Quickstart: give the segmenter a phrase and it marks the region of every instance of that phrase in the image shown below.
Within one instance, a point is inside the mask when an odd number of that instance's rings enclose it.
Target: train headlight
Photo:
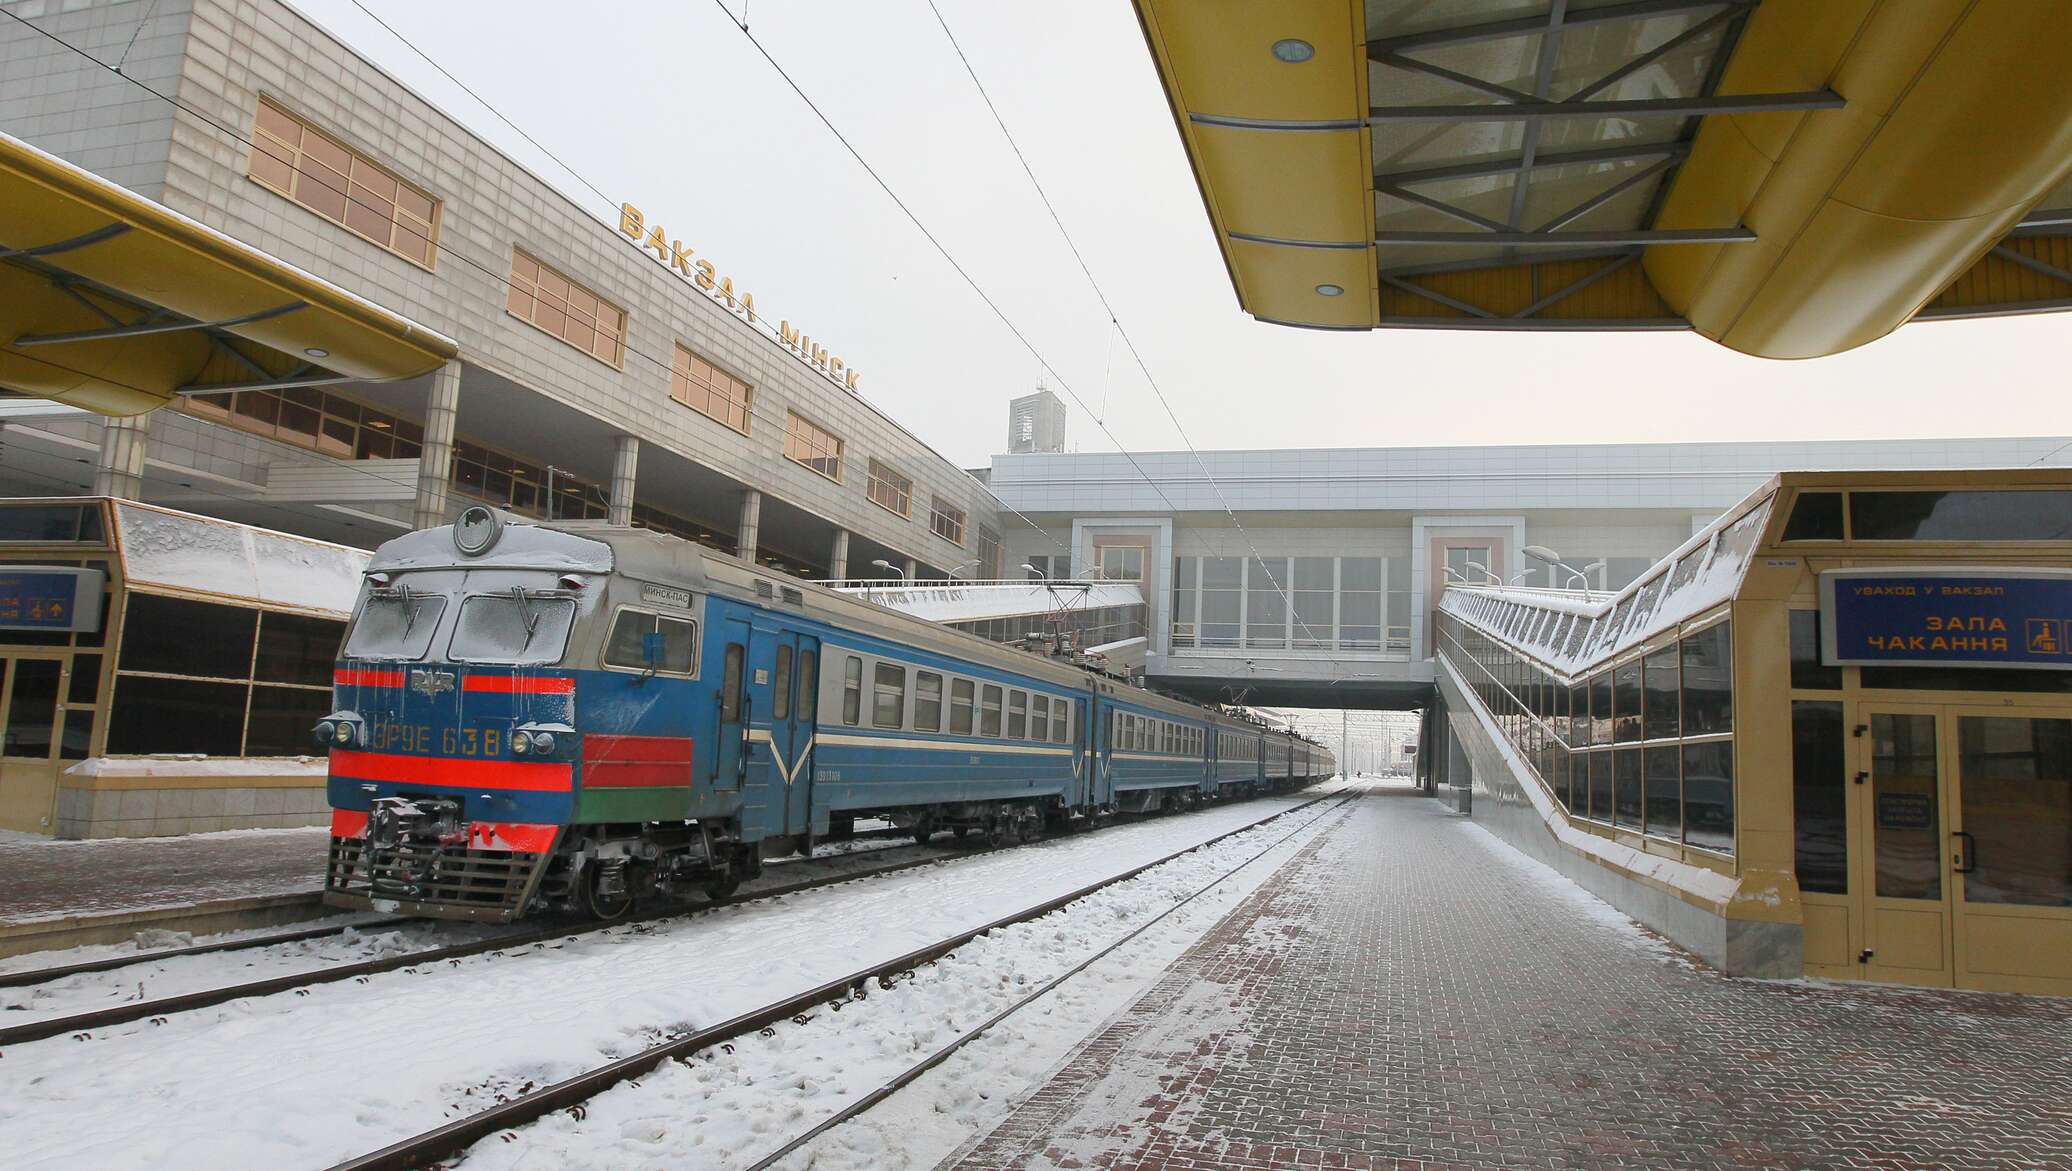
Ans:
[[[534,741],[531,733],[524,731],[518,731],[511,738],[512,751],[516,754],[526,754],[531,748]]]
[[[555,745],[555,738],[550,732],[537,732],[532,735],[531,744],[534,751],[540,754],[549,754],[553,752]]]
[[[353,742],[355,735],[355,729],[352,722],[341,720],[334,725],[333,736],[335,743],[339,745],[347,745]]]
[[[314,729],[314,737],[319,747],[327,747],[333,740],[339,726],[328,719],[317,723]]]

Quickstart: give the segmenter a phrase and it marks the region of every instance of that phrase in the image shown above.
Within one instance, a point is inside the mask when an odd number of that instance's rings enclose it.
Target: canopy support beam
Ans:
[[[29,346],[121,338],[200,329],[221,329],[268,320],[308,307],[305,301],[294,302],[238,317],[215,322],[202,322],[160,312],[150,314],[135,323],[112,325],[108,328],[41,335],[26,335],[16,338],[13,345]]]

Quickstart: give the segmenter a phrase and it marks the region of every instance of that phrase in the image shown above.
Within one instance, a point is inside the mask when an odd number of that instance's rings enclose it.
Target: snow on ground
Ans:
[[[181,932],[145,930],[125,944],[80,947],[0,959],[0,971],[33,970],[121,955],[137,955],[139,962],[111,971],[82,974],[36,985],[0,990],[0,1027],[241,983],[475,941],[519,930],[509,925],[481,925],[423,920],[407,924],[218,954],[151,959],[149,952],[201,943],[258,938],[297,929],[291,925],[197,937]],[[743,884],[739,892],[745,897],[779,886],[867,871],[912,860],[956,856],[946,845],[923,849],[905,838],[838,844],[857,848],[846,852],[819,848],[813,857],[770,861],[761,877]],[[344,922],[388,916],[354,915]]]
[[[356,912],[295,923],[278,924],[229,931],[198,934],[186,930],[142,927],[129,939],[117,943],[80,945],[75,947],[32,952],[0,958],[0,974],[35,971],[118,958],[145,960],[155,954],[201,945],[247,941],[299,930],[330,926],[347,926],[392,918],[371,912]],[[0,990],[0,1008],[25,994],[27,989]],[[0,1026],[18,1022],[18,1018],[0,1018]]]
[[[867,997],[809,1013],[806,1022],[780,1024],[769,1037],[752,1037],[661,1069],[590,1101],[581,1120],[564,1111],[522,1130],[515,1139],[482,1142],[458,1165],[468,1171],[521,1171],[525,1168],[690,1168],[711,1171],[747,1166],[1241,864],[1271,846],[1263,857],[1046,997],[1015,1014],[915,1086],[935,1107],[917,1116],[906,1110],[890,1129],[874,1113],[836,1130],[780,1167],[928,1168],[963,1141],[991,1103],[1004,1107],[1013,1092],[1040,1080],[1060,1054],[1123,1005],[1294,853],[1344,818],[1334,806],[1320,806],[1183,857],[1050,914],[976,939],[887,992],[872,986]]]
[[[1672,965],[1694,969],[1698,966],[1688,953],[1587,890],[1556,870],[1520,851],[1481,825],[1463,818],[1458,823],[1493,859],[1526,875],[1535,887],[1569,904],[1590,922],[1604,929],[1625,943]]]
[[[12,1047],[4,1054],[10,1090],[0,1097],[0,1145],[11,1168],[58,1167],[132,1168],[321,1167],[372,1150],[464,1112],[470,1088],[559,1080],[646,1046],[657,1031],[686,1030],[713,1023],[1291,808],[1305,798],[1268,798],[1134,824],[729,908],[687,920],[608,932],[350,982],[310,987],[306,993],[244,1000],[174,1016],[162,1027],[140,1022],[98,1032],[85,1044],[59,1037]]]

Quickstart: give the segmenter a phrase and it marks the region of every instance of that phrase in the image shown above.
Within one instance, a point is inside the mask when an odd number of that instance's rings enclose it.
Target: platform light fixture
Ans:
[[[1324,283],[1316,286],[1315,291],[1322,296],[1335,297],[1342,295],[1344,290],[1340,285],[1329,283]]]
[[[303,353],[312,358],[325,358],[329,356],[330,352],[326,349],[318,347],[306,347]]]
[[[1272,47],[1273,56],[1282,63],[1297,64],[1306,62],[1313,58],[1315,50],[1311,43],[1298,38],[1286,38],[1275,41]]]

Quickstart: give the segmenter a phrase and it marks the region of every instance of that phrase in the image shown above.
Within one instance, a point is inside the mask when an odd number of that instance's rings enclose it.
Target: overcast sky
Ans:
[[[1239,311],[1133,11],[1123,0],[1006,4],[991,0],[936,0],[1194,444],[1206,448],[2015,435],[2072,431],[2065,374],[2072,315],[1916,325],[1841,357],[1789,363],[1746,358],[1688,333],[1584,335],[1394,331],[1323,333],[1257,324]],[[753,293],[761,314],[799,323],[862,371],[861,392],[957,462],[976,467],[1003,446],[1006,399],[1033,388],[1045,370],[893,205],[712,0],[362,2],[613,199],[607,205],[345,0],[293,0],[336,35],[616,225],[616,202],[631,201]],[[987,111],[925,0],[746,0],[753,32],[992,297],[1077,396],[1130,449],[1183,447]],[[1069,431],[1076,450],[1111,451],[1115,444],[1075,405]]]

